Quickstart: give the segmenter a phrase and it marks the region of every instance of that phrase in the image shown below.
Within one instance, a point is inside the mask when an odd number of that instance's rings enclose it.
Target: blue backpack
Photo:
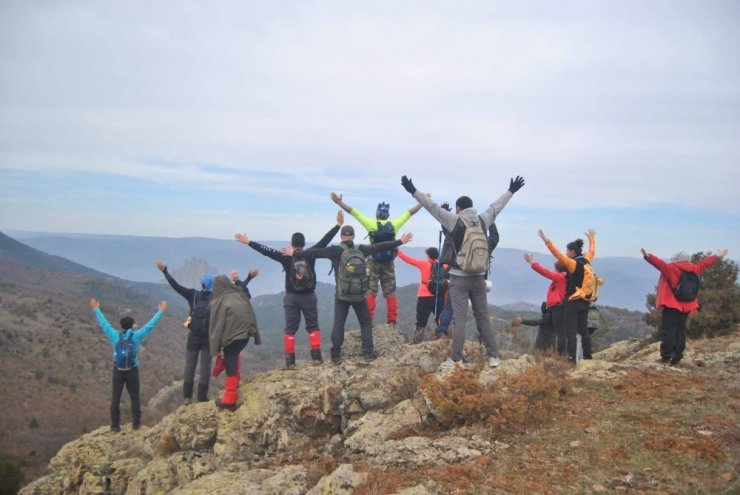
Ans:
[[[389,221],[384,222],[377,221],[377,230],[369,233],[369,235],[373,244],[383,242],[395,240],[395,230],[392,223]],[[374,260],[379,261],[392,261],[397,256],[397,248],[393,248],[388,250],[373,252],[371,255]]]
[[[129,332],[129,336],[125,339],[123,334],[120,336],[115,348],[115,365],[118,370],[123,371],[128,371],[134,368],[136,357],[133,341],[133,332]]]

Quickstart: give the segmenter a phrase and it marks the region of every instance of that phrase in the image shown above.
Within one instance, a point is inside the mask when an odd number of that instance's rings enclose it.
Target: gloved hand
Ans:
[[[401,179],[401,183],[405,190],[409,192],[409,193],[413,195],[416,191],[417,190],[414,185],[411,179],[409,179],[405,174]]]
[[[525,183],[524,178],[520,177],[521,176],[516,176],[516,178],[510,180],[509,191],[513,193],[515,193],[525,185]]]

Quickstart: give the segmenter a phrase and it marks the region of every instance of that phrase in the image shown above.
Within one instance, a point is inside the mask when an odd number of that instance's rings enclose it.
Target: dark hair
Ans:
[[[579,238],[567,244],[567,249],[573,251],[577,254],[575,255],[580,255],[582,254],[583,244],[584,244],[583,240]]]
[[[299,232],[297,232],[292,235],[291,240],[291,245],[292,247],[301,248],[305,247],[305,235]]]
[[[462,210],[469,208],[473,206],[473,202],[471,198],[467,196],[460,196],[456,201],[456,207],[458,207]]]
[[[558,272],[567,272],[567,268],[563,262],[559,260],[556,260],[554,264],[555,270]]]
[[[130,329],[134,326],[135,322],[133,318],[129,316],[126,316],[122,318],[121,317],[120,324],[123,330],[128,330]]]
[[[437,260],[439,256],[439,252],[437,248],[435,247],[429,247],[426,251],[427,256],[431,259],[436,260]]]

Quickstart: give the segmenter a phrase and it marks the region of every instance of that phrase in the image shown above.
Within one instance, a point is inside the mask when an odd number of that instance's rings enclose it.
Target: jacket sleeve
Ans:
[[[425,260],[421,260],[411,257],[399,249],[397,252],[398,257],[407,263],[420,269],[426,262]]]
[[[644,257],[647,262],[652,265],[661,272],[664,276],[668,277],[668,271],[667,264],[663,260],[652,254],[648,253],[648,255]]]
[[[408,210],[405,211],[391,222],[394,228],[394,233],[398,234],[401,228],[411,217],[411,215]]]
[[[697,270],[699,275],[700,275],[707,269],[713,265],[717,262],[719,258],[715,255],[711,255],[696,263]]]
[[[548,250],[560,261],[565,265],[569,273],[572,273],[576,270],[577,262],[559,251],[554,245],[550,239],[546,243]]]
[[[336,225],[326,233],[324,237],[315,244],[312,248],[323,248],[329,245],[332,239],[333,239],[340,229],[340,225]]]
[[[117,344],[117,334],[119,333],[107,320],[100,309],[97,306],[93,311],[102,330],[112,344]]]
[[[593,234],[589,234],[588,237],[588,251],[585,256],[585,257],[590,263],[595,256],[596,246],[596,242],[595,235]]]
[[[134,331],[133,340],[137,343],[142,342],[154,328],[159,321],[163,315],[163,311],[159,310],[155,314],[142,328],[135,332]]]
[[[457,222],[458,218],[457,214],[446,210],[437,205],[427,194],[418,190],[412,195],[436,220],[440,222],[441,226],[449,232],[452,232]]]
[[[171,287],[179,294],[187,300],[192,310],[193,301],[194,297],[195,289],[185,287],[181,285],[171,276],[166,267],[163,271],[164,276]]]
[[[559,277],[560,279],[558,272],[554,272],[549,270],[545,268],[541,265],[536,262],[531,265],[532,269],[541,275],[555,282]]]
[[[283,259],[284,255],[279,251],[261,244],[255,241],[250,241],[248,245],[256,251],[263,255],[281,263]]]
[[[539,319],[522,319],[521,324],[527,326],[540,326],[543,322],[541,318]]]
[[[497,200],[490,204],[488,208],[481,214],[479,215],[482,221],[487,228],[494,222],[497,216],[503,209],[507,204],[509,200],[513,197],[513,193],[512,193],[507,189]]]
[[[377,251],[382,251],[395,248],[400,246],[404,243],[399,239],[394,240],[382,242],[369,245],[363,244],[358,246],[361,251],[366,255],[369,255]]]
[[[352,208],[349,214],[359,221],[368,232],[373,232],[377,230],[377,221],[368,217],[355,208]]]

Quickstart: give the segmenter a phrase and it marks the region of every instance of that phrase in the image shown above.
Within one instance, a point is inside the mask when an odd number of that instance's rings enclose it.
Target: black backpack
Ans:
[[[431,269],[430,278],[427,282],[427,288],[432,294],[443,293],[445,292],[449,285],[449,272],[441,266],[439,262],[434,262]]]
[[[196,336],[208,338],[210,317],[210,302],[212,293],[210,292],[196,291],[194,298],[193,306],[190,314],[191,318],[189,330]]]
[[[121,333],[115,349],[115,366],[118,370],[125,371],[131,370],[134,366],[136,358],[133,342],[133,332],[129,332],[128,338],[124,338],[124,333]]]
[[[391,221],[387,221],[383,223],[379,221],[377,223],[377,231],[368,233],[373,244],[395,240],[395,230]],[[386,250],[372,253],[372,258],[377,261],[390,261],[396,258],[397,252],[397,248]]]
[[[681,270],[681,275],[675,288],[671,288],[677,301],[686,302],[692,302],[697,298],[700,287],[700,280],[698,275],[692,271]]]
[[[291,287],[297,292],[306,292],[315,289],[315,273],[307,259],[301,255],[301,250],[297,250],[292,257],[288,275],[288,280]]]

